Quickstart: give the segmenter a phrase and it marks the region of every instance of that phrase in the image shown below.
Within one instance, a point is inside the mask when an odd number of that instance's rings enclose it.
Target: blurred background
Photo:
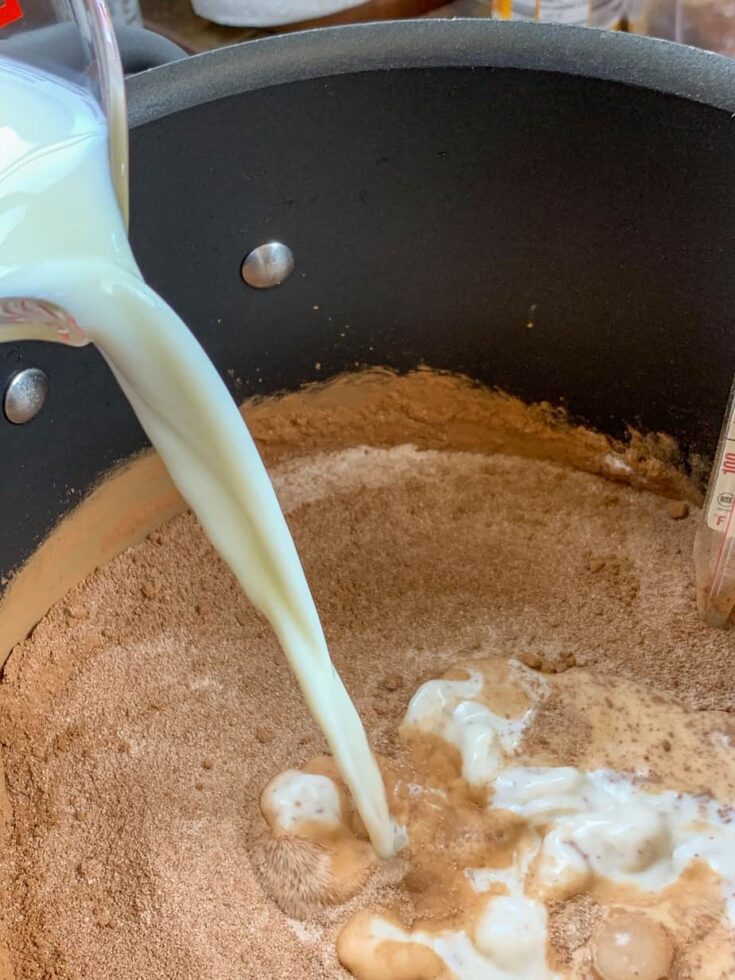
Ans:
[[[640,33],[710,49],[729,56],[735,55],[735,0],[455,0],[449,4],[441,0],[251,0],[108,0],[117,23],[142,24],[167,36],[192,53],[291,30],[364,21],[420,17],[488,17],[553,22]]]

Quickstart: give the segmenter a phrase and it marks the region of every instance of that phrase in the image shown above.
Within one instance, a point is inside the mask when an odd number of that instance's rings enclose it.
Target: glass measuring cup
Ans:
[[[104,0],[0,0],[0,62],[5,60],[58,77],[90,94],[99,105],[107,122],[111,174],[120,210],[127,228],[129,210],[128,173],[128,132],[124,77],[112,21]],[[59,306],[37,297],[14,297],[0,297],[0,342],[31,339],[49,340],[75,346],[84,346],[88,341],[71,316]],[[0,139],[2,139],[2,110],[0,105]],[[14,164],[11,148],[9,164]]]

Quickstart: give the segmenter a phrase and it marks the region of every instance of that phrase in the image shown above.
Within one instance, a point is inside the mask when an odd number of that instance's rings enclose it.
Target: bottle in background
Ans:
[[[625,0],[456,0],[441,12],[461,17],[493,17],[499,19],[546,22],[580,26],[587,26],[617,30],[625,24],[626,12]]]
[[[632,21],[631,27],[637,32],[660,38],[710,50],[724,55],[735,56],[735,2],[731,0],[645,0],[639,18]]]

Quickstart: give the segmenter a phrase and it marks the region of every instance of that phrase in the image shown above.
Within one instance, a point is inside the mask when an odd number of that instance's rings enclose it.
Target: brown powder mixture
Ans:
[[[319,924],[289,921],[265,896],[250,864],[249,843],[261,824],[258,795],[272,775],[326,750],[268,626],[255,615],[191,516],[183,515],[97,572],[57,605],[9,659],[0,690],[0,738],[13,813],[0,863],[2,929],[7,932],[16,980],[220,980],[345,977],[334,955],[337,929],[357,908],[383,909],[399,896],[399,886],[379,878],[360,896]],[[333,657],[362,716],[374,748],[389,757],[397,753],[397,728],[410,696],[423,680],[440,674],[455,661],[512,653],[548,670],[600,666],[678,697],[691,708],[734,711],[735,659],[732,631],[712,632],[696,622],[691,554],[696,513],[675,520],[664,499],[540,460],[399,448],[316,452],[281,464],[272,471],[325,626]],[[598,915],[593,905],[554,911],[550,933],[563,960],[590,931]],[[579,758],[585,726],[566,732],[557,765]],[[735,745],[735,723],[722,737]]]

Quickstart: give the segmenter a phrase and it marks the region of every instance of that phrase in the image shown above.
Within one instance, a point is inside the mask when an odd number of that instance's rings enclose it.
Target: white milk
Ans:
[[[627,775],[605,770],[585,772],[573,767],[526,767],[509,764],[534,713],[534,705],[520,718],[510,721],[495,714],[482,703],[483,677],[474,671],[466,681],[434,680],[423,684],[410,701],[403,730],[417,729],[443,739],[459,749],[464,777],[494,791],[487,809],[509,810],[525,818],[534,833],[531,843],[517,853],[511,867],[504,869],[464,868],[476,893],[486,893],[498,882],[506,887],[508,896],[490,897],[479,920],[463,928],[438,931],[404,930],[378,914],[371,917],[366,942],[376,950],[382,940],[426,945],[437,953],[458,980],[551,980],[557,976],[546,964],[547,921],[541,898],[560,899],[586,891],[596,878],[654,895],[676,882],[696,859],[707,864],[719,879],[729,922],[735,925],[735,824],[732,820],[732,807],[712,799],[674,791],[648,792]]]
[[[371,753],[361,721],[331,661],[317,613],[291,537],[270,482],[248,430],[216,370],[184,323],[143,281],[129,247],[109,174],[107,129],[98,107],[79,88],[0,58],[0,297],[29,297],[53,302],[67,311],[104,356],[154,446],[218,552],[230,566],[254,605],[270,620],[312,712],[323,731],[378,854],[389,857],[396,847],[381,774]],[[22,330],[7,326],[1,340],[23,336]]]

